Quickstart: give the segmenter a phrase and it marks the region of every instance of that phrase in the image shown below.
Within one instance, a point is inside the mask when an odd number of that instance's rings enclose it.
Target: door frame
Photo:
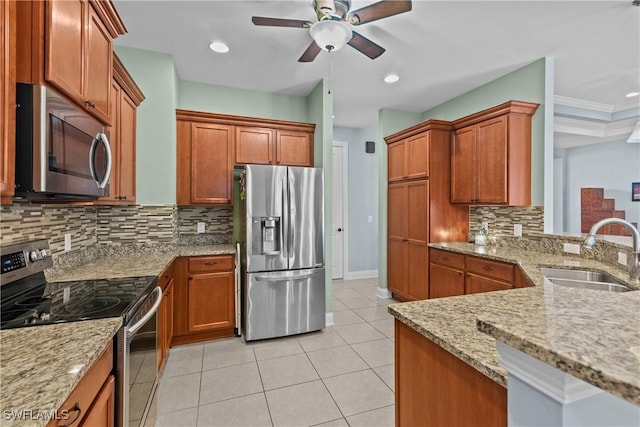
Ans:
[[[346,280],[349,278],[348,261],[349,239],[348,213],[349,213],[348,206],[348,142],[334,140],[332,146],[332,150],[334,146],[342,147],[343,156],[342,173],[343,181],[342,179],[343,186],[342,191],[342,214],[343,222],[342,226],[343,230],[343,254],[342,258],[343,262],[343,275],[342,280]]]

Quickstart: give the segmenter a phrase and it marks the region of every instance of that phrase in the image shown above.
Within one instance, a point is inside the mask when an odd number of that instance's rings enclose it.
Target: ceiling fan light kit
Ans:
[[[338,50],[345,46],[351,39],[353,35],[350,26],[346,23],[342,21],[332,20],[323,20],[313,24],[310,30],[311,36],[317,45],[322,49],[329,52]]]
[[[215,41],[209,44],[209,46],[211,50],[217,53],[225,53],[229,52],[229,47],[223,42],[219,41]]]
[[[318,20],[314,23],[302,20],[252,16],[252,22],[257,26],[267,26],[301,28],[309,28],[313,41],[298,60],[300,62],[312,62],[322,50],[330,52],[341,49],[346,43],[371,59],[375,59],[385,52],[384,48],[351,29],[352,26],[357,26],[412,10],[412,0],[382,0],[354,11],[350,11],[351,0],[314,0],[313,4]]]

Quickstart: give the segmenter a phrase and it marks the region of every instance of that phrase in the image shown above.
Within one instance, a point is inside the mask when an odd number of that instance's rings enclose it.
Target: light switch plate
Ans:
[[[370,216],[368,216],[368,223],[372,223],[373,222],[373,218],[370,214]]]
[[[519,237],[523,236],[522,235],[522,225],[520,224],[514,224],[514,236]]]
[[[626,253],[622,252],[618,252],[617,256],[617,260],[619,264],[623,264],[621,265],[627,266],[627,257]]]
[[[576,254],[580,254],[580,245],[578,244],[564,243],[563,248],[564,252],[569,253]]]
[[[205,223],[203,222],[198,222],[197,225],[197,233],[205,233]]]
[[[71,250],[71,233],[65,233],[64,238],[64,251],[67,252]]]

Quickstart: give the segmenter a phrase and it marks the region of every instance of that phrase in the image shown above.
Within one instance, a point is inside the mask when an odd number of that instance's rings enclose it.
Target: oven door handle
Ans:
[[[157,299],[152,308],[137,322],[133,325],[127,328],[127,337],[129,338],[139,330],[156,312],[162,300],[162,290],[159,285],[154,289],[153,293],[157,294]]]

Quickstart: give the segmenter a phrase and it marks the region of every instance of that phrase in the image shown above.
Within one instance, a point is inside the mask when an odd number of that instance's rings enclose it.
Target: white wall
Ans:
[[[377,139],[377,127],[359,129],[340,127],[334,127],[334,140],[348,142],[348,202],[349,216],[346,223],[349,228],[348,239],[348,265],[345,272],[345,276],[361,273],[378,271],[378,171],[376,154],[369,154],[365,152],[365,141],[375,141],[376,151],[381,149],[380,143]],[[372,223],[368,223],[368,216],[372,216]]]
[[[564,219],[565,233],[580,233],[581,210],[580,189],[584,187],[599,187],[604,188],[604,197],[615,199],[616,210],[625,210],[627,221],[640,223],[640,202],[631,202],[631,182],[640,182],[640,144],[632,144],[625,141],[614,142],[577,147],[564,150],[565,182],[564,209],[565,215]],[[562,156],[561,152],[556,155]]]

